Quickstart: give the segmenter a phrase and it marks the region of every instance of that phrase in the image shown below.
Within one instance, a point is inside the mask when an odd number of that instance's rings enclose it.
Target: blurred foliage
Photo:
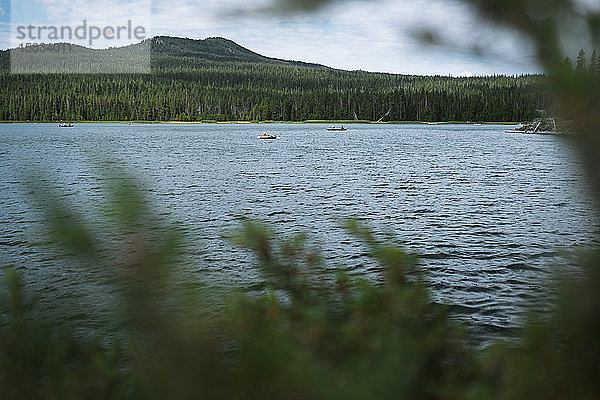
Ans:
[[[559,100],[562,118],[571,122],[582,155],[588,166],[588,171],[596,191],[600,188],[600,78],[596,72],[586,67],[585,51],[581,50],[577,57],[574,74],[565,62],[565,57],[573,44],[579,48],[588,45],[593,49],[600,48],[600,9],[597,3],[578,0],[463,0],[467,3],[473,4],[480,13],[490,20],[510,26],[533,40],[537,50],[538,59],[552,82],[553,89]],[[594,62],[592,57],[590,64]]]
[[[45,216],[52,240],[88,268],[104,268],[119,296],[122,331],[115,337],[113,346],[101,345],[101,338],[74,340],[72,333],[58,322],[48,327],[38,323],[16,272],[5,270],[7,297],[3,303],[0,331],[0,391],[4,398],[270,398],[390,398],[400,395],[412,398],[441,398],[461,396],[464,384],[476,375],[473,350],[468,347],[461,328],[449,318],[449,308],[432,302],[416,266],[416,259],[392,243],[379,241],[365,226],[356,221],[347,221],[346,229],[365,244],[371,257],[382,265],[382,282],[376,283],[327,267],[317,250],[309,248],[305,234],[278,240],[261,224],[246,220],[230,240],[256,253],[265,293],[238,295],[228,301],[226,311],[218,315],[190,312],[190,308],[202,306],[203,293],[183,295],[179,289],[189,278],[178,273],[176,252],[182,241],[178,232],[150,217],[148,204],[132,179],[114,174],[103,177],[107,199],[100,207],[108,221],[106,233],[119,234],[119,240],[101,246],[89,244],[103,242],[66,203],[41,184],[33,189]]]
[[[93,399],[118,398],[130,388],[129,374],[119,369],[121,354],[121,350],[117,342],[110,348],[103,347],[97,340],[76,341],[69,331],[48,328],[40,325],[30,314],[32,306],[31,300],[26,298],[22,282],[13,270],[4,270],[4,284],[9,292],[1,301],[2,325],[0,329],[0,392],[5,399],[31,399],[88,398]]]
[[[32,302],[17,274],[7,268],[4,272],[6,294],[0,303],[0,392],[5,399],[82,398],[183,399],[187,398],[310,399],[346,398],[351,399],[380,398],[443,399],[597,398],[600,392],[597,336],[600,305],[596,284],[600,277],[596,253],[581,253],[581,263],[588,278],[565,282],[555,314],[530,320],[519,343],[497,343],[481,351],[473,348],[461,325],[452,318],[449,307],[433,302],[414,255],[408,254],[392,241],[378,239],[363,223],[348,219],[344,228],[364,246],[369,256],[381,266],[381,277],[374,282],[331,267],[307,241],[306,235],[278,239],[267,227],[253,221],[243,221],[239,230],[228,236],[231,241],[254,252],[263,287],[262,293],[240,294],[228,299],[225,312],[208,314],[202,310],[209,300],[204,293],[181,291],[192,278],[180,273],[178,254],[184,246],[181,232],[152,217],[151,207],[134,180],[109,171],[103,178],[107,200],[97,205],[106,220],[103,234],[91,230],[66,202],[41,184],[33,189],[48,224],[48,235],[68,254],[94,270],[103,269],[120,300],[115,315],[122,329],[109,342],[104,338],[75,337],[59,320],[50,325],[39,322]],[[116,235],[118,240],[101,241],[103,235]]]
[[[378,240],[363,224],[350,220],[345,227],[366,246],[371,257],[381,265],[382,279],[378,284],[331,269],[301,236],[280,240],[258,223],[246,221],[230,240],[255,252],[265,288],[264,294],[236,295],[222,315],[205,315],[202,311],[202,294],[177,291],[188,278],[176,268],[184,241],[177,229],[159,224],[134,181],[115,174],[109,181],[103,213],[113,223],[107,233],[116,239],[107,243],[49,189],[37,187],[39,203],[57,243],[86,264],[105,271],[121,300],[122,331],[110,346],[97,339],[75,339],[67,328],[40,325],[31,310],[35,307],[16,273],[4,270],[6,292],[0,315],[0,394],[6,399],[49,398],[278,398],[545,399],[595,399],[600,398],[600,254],[596,251],[580,252],[581,274],[560,283],[555,310],[547,315],[530,317],[517,344],[496,343],[481,351],[470,348],[460,326],[452,320],[446,307],[433,303],[417,267],[417,260],[393,243]],[[472,0],[485,16],[517,28],[535,41],[542,62],[553,81],[565,118],[572,121],[573,137],[578,143],[596,189],[600,187],[600,88],[597,76],[582,69],[573,71],[564,60],[559,38],[565,23],[585,20],[592,38],[598,38],[598,13],[583,10],[574,2],[558,0]]]

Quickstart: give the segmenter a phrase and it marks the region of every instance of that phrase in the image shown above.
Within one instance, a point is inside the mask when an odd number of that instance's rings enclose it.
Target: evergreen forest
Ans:
[[[0,52],[0,120],[7,121],[302,121],[310,120],[403,121],[479,121],[518,122],[533,119],[543,110],[554,111],[555,105],[543,75],[472,77],[420,76],[338,70],[321,65],[267,58],[222,38],[199,40],[168,37],[156,37],[134,46],[151,45],[151,74],[108,74],[54,73],[10,74],[10,54],[8,50]],[[78,55],[92,50],[78,47]],[[110,53],[116,49],[93,51]]]

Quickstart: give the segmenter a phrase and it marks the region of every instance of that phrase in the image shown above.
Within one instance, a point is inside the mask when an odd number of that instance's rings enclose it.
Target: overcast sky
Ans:
[[[213,36],[226,37],[260,54],[273,57],[319,63],[338,68],[410,74],[468,75],[513,74],[539,72],[530,44],[522,38],[479,19],[463,3],[453,0],[396,0],[340,1],[315,12],[304,14],[284,14],[271,11],[272,0],[243,1],[239,0],[172,0],[168,1],[132,0],[107,1],[100,0],[0,0],[0,48],[15,47],[16,26],[36,25],[79,26],[83,19],[100,27],[118,25],[129,19],[145,27],[147,36],[166,35],[202,39]],[[432,31],[441,42],[437,45],[425,45],[416,39],[425,31]],[[98,41],[92,47],[106,47],[124,43]]]

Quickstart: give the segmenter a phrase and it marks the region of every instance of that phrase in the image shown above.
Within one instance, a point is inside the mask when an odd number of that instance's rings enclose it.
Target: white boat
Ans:
[[[348,129],[342,126],[344,125],[340,126],[342,127],[337,127],[334,125],[330,126],[332,127],[325,128],[329,131],[345,131]]]
[[[277,139],[277,136],[273,135],[269,135],[269,134],[264,133],[261,135],[257,137],[260,139]]]

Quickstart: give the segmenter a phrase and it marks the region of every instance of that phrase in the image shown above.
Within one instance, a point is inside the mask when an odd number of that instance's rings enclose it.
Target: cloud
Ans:
[[[13,0],[21,4],[38,4],[36,12],[25,13],[29,18],[52,19],[80,24],[83,15],[87,15],[98,24],[108,24],[141,10],[151,11],[149,35],[168,35],[195,38],[214,36],[227,37],[252,50],[268,56],[319,63],[338,68],[413,74],[457,75],[469,70],[478,75],[499,73],[510,74],[536,71],[532,47],[514,34],[496,27],[482,24],[474,13],[459,0],[402,0],[340,1],[308,14],[276,13],[263,11],[279,0],[256,0],[249,3],[245,0],[169,0],[154,0],[151,6],[146,6],[150,0],[98,0],[34,0],[25,2]],[[433,31],[440,42],[426,44],[415,41],[419,30]]]
[[[102,35],[92,42],[89,39],[91,35],[89,28],[93,26],[100,31],[108,28],[107,32],[117,31],[120,26],[128,26],[130,21],[133,28],[140,26],[146,30],[150,30],[151,18],[151,0],[102,0],[98,1],[88,0],[33,0],[25,1],[13,0],[11,4],[11,21],[13,25],[13,31],[11,31],[11,41],[14,47],[18,46],[24,40],[37,43],[68,40],[69,36],[59,35],[58,40],[49,36],[49,29],[35,30],[24,39],[17,33],[17,27],[31,25],[37,28],[46,27],[56,27],[60,32],[62,27],[70,27],[73,31],[85,23],[87,33],[85,39],[79,40],[71,35],[70,42],[99,48],[114,46],[120,46],[140,41],[139,38],[143,36],[130,34],[124,30],[119,31],[119,39],[116,34],[113,39],[108,39]]]

